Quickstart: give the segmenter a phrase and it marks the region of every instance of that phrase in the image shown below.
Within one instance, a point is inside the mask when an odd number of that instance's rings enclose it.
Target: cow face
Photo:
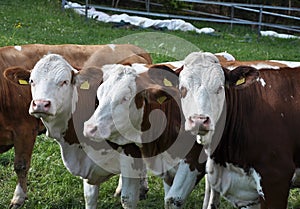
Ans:
[[[180,74],[179,79],[180,83],[179,87],[181,94],[182,109],[186,120],[185,125],[185,129],[195,135],[205,136],[208,135],[214,131],[216,122],[220,116],[225,102],[225,95],[224,91],[225,77],[218,60],[212,53],[198,53],[193,53],[187,56],[185,60],[185,64],[184,68]]]
[[[217,125],[220,121],[222,116],[224,116],[225,106],[225,87],[234,88],[243,88],[255,81],[258,76],[258,71],[251,67],[239,67],[232,71],[230,71],[221,67],[217,58],[213,54],[197,52],[198,53],[192,53],[186,57],[184,68],[181,72],[179,78],[179,88],[181,92],[181,100],[183,113],[186,119],[185,126],[186,131],[189,131],[193,134],[198,136],[198,138],[202,144],[210,144]]]
[[[74,89],[75,85],[72,84],[74,83],[72,80],[77,71],[70,66],[61,56],[52,54],[46,56],[37,62],[31,73],[29,80],[31,87],[32,99],[29,110],[29,113],[39,118],[42,118],[46,120],[61,113],[64,109],[68,109],[72,110],[72,104],[77,101],[77,96],[73,96]]]
[[[37,62],[32,71],[29,71],[21,68],[9,69],[5,71],[6,78],[20,84],[26,81],[28,81],[31,86],[32,100],[29,109],[29,113],[37,118],[41,118],[45,126],[47,127],[48,135],[53,137],[58,135],[61,131],[66,129],[67,123],[75,109],[77,100],[78,100],[77,91],[76,87],[87,81],[92,85],[97,82],[98,83],[102,78],[102,70],[95,68],[88,68],[78,71],[71,66],[62,56],[55,54],[50,54],[45,56]],[[59,130],[54,128],[52,127],[59,127]]]
[[[37,62],[32,71],[29,80],[29,84],[31,85],[32,101],[30,105],[29,112],[30,114],[45,120],[51,120],[51,118],[55,118],[59,115],[73,113],[75,109],[77,100],[78,99],[76,87],[87,81],[96,82],[100,82],[103,73],[98,69],[92,69],[88,68],[80,71],[80,72],[73,68],[62,56],[55,54],[47,55]],[[63,118],[66,120],[70,118]]]
[[[146,72],[138,74],[134,67],[121,65],[107,65],[102,68],[104,73],[104,81],[98,89],[97,96],[99,103],[97,108],[89,120],[84,123],[84,135],[89,138],[99,141],[106,139],[110,140],[118,144],[125,144],[134,142],[140,145],[141,141],[141,126],[143,118],[145,104],[146,100],[149,103],[153,101],[158,103],[168,101],[171,93],[167,95],[162,86],[158,84],[161,81],[155,81],[149,77],[156,76],[156,73],[150,73],[156,69],[150,69]],[[163,79],[159,75],[157,79]],[[178,92],[177,88],[173,86],[173,88]],[[159,98],[163,98],[163,101],[159,101]]]

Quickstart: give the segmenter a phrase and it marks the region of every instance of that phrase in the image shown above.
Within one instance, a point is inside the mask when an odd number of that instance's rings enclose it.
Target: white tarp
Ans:
[[[148,18],[136,16],[130,16],[126,14],[115,15],[111,15],[111,16],[103,12],[99,11],[98,11],[94,8],[92,8],[88,10],[88,18],[92,18],[96,20],[108,23],[108,22],[115,23],[125,22],[126,23],[143,28],[147,28],[151,27],[158,28],[166,28],[169,30],[193,31],[197,33],[213,33],[216,31],[212,28],[202,28],[200,29],[195,27],[190,23],[183,21],[185,20],[179,19],[155,20]],[[73,9],[78,13],[82,15],[85,15],[85,10],[83,6],[77,3],[67,2],[66,6],[65,4],[65,9],[71,8]]]
[[[270,36],[279,38],[283,38],[287,39],[292,38],[300,38],[300,37],[292,35],[286,34],[278,33],[274,31],[270,31],[271,30],[267,31],[262,31],[260,32],[262,36]]]
[[[103,12],[98,11],[94,8],[88,9],[88,18],[92,18],[99,21],[109,23],[107,22],[115,23],[119,23],[124,22],[136,26],[143,28],[147,28],[151,27],[158,28],[166,28],[169,30],[193,31],[197,33],[203,33],[208,34],[216,32],[213,28],[207,27],[199,29],[195,27],[190,23],[183,21],[185,20],[179,19],[155,20],[148,18],[136,16],[130,16],[124,13],[119,15],[116,14],[111,16]],[[274,31],[261,31],[261,36],[270,36],[280,38],[300,38],[299,36],[278,33]],[[85,7],[77,3],[67,2],[66,1],[65,9],[73,8],[77,13],[81,15],[85,15]]]

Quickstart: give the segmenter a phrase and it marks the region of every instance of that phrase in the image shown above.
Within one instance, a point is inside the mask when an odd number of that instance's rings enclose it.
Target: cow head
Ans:
[[[258,76],[258,72],[254,68],[248,67],[239,67],[232,71],[222,68],[217,58],[213,54],[209,53],[195,52],[187,56],[185,60],[184,67],[179,76],[179,87],[181,94],[181,100],[183,113],[186,119],[185,126],[186,131],[190,131],[192,134],[197,135],[201,143],[206,144],[211,143],[212,137],[215,132],[217,124],[221,119],[224,114],[226,102],[225,99],[225,88],[243,88],[255,81]]]
[[[154,102],[161,103],[168,101],[178,90],[176,84],[171,86],[171,82],[169,78],[168,85],[165,85],[167,79],[164,76],[164,72],[168,72],[170,74],[174,74],[173,70],[160,69],[165,67],[150,68],[150,69],[144,67],[144,72],[140,73],[136,70],[141,70],[140,67],[135,66],[115,65],[107,65],[102,68],[104,75],[104,81],[98,89],[97,93],[97,97],[99,101],[99,105],[89,120],[84,123],[84,135],[89,138],[99,141],[106,139],[110,140],[118,144],[125,144],[134,142],[140,145],[141,141],[141,126],[143,118],[145,104]],[[178,83],[178,76],[173,76],[177,78]]]
[[[51,130],[54,126],[66,129],[67,123],[75,109],[78,98],[76,87],[87,81],[94,82],[101,80],[102,76],[102,71],[94,68],[78,71],[71,66],[62,56],[55,54],[48,54],[38,61],[31,71],[20,68],[9,69],[5,71],[5,77],[17,83],[24,84],[26,80],[31,86],[32,100],[29,109],[29,113],[37,118],[41,118],[48,131],[49,136],[54,137],[55,132],[62,132],[58,130]]]

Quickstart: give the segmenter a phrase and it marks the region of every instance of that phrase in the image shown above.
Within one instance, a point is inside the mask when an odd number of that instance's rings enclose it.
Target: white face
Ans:
[[[225,103],[225,93],[224,89],[225,81],[225,76],[217,58],[212,53],[206,53],[196,52],[186,56],[184,68],[181,72],[179,78],[179,87],[182,96],[181,100],[183,113],[186,121],[185,124],[185,130],[190,132],[195,135],[199,135],[203,144],[210,143],[211,138],[215,128],[216,124],[219,119]]]
[[[84,123],[84,135],[97,141],[108,139],[118,144],[125,144],[140,141],[140,127],[143,115],[143,108],[137,109],[135,102],[135,96],[137,92],[137,89],[135,80],[138,75],[132,67],[120,65],[108,65],[103,68],[104,74],[104,81],[97,90],[97,96],[99,104],[94,113],[89,120]]]
[[[52,54],[46,56],[39,61],[35,66],[31,73],[29,81],[31,85],[32,101],[30,105],[29,112],[30,114],[47,120],[61,113],[67,109],[72,110],[73,92],[75,87],[72,83],[72,71],[76,72],[61,56]]]

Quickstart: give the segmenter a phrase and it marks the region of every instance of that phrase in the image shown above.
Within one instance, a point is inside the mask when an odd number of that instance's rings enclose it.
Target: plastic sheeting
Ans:
[[[201,29],[197,28],[190,23],[183,21],[185,20],[179,19],[155,20],[148,18],[136,16],[130,16],[127,14],[123,14],[125,13],[118,15],[116,14],[111,16],[103,12],[99,11],[98,11],[94,8],[92,8],[88,10],[88,18],[91,18],[102,22],[111,23],[127,23],[138,27],[145,28],[151,28],[149,27],[158,28],[165,28],[169,30],[193,31],[194,31],[201,34],[201,33],[210,34],[215,32],[216,31],[212,28],[208,27],[202,28]],[[71,8],[81,15],[85,15],[85,10],[83,6],[77,3],[67,2],[66,6],[65,4],[65,9],[67,9]]]

